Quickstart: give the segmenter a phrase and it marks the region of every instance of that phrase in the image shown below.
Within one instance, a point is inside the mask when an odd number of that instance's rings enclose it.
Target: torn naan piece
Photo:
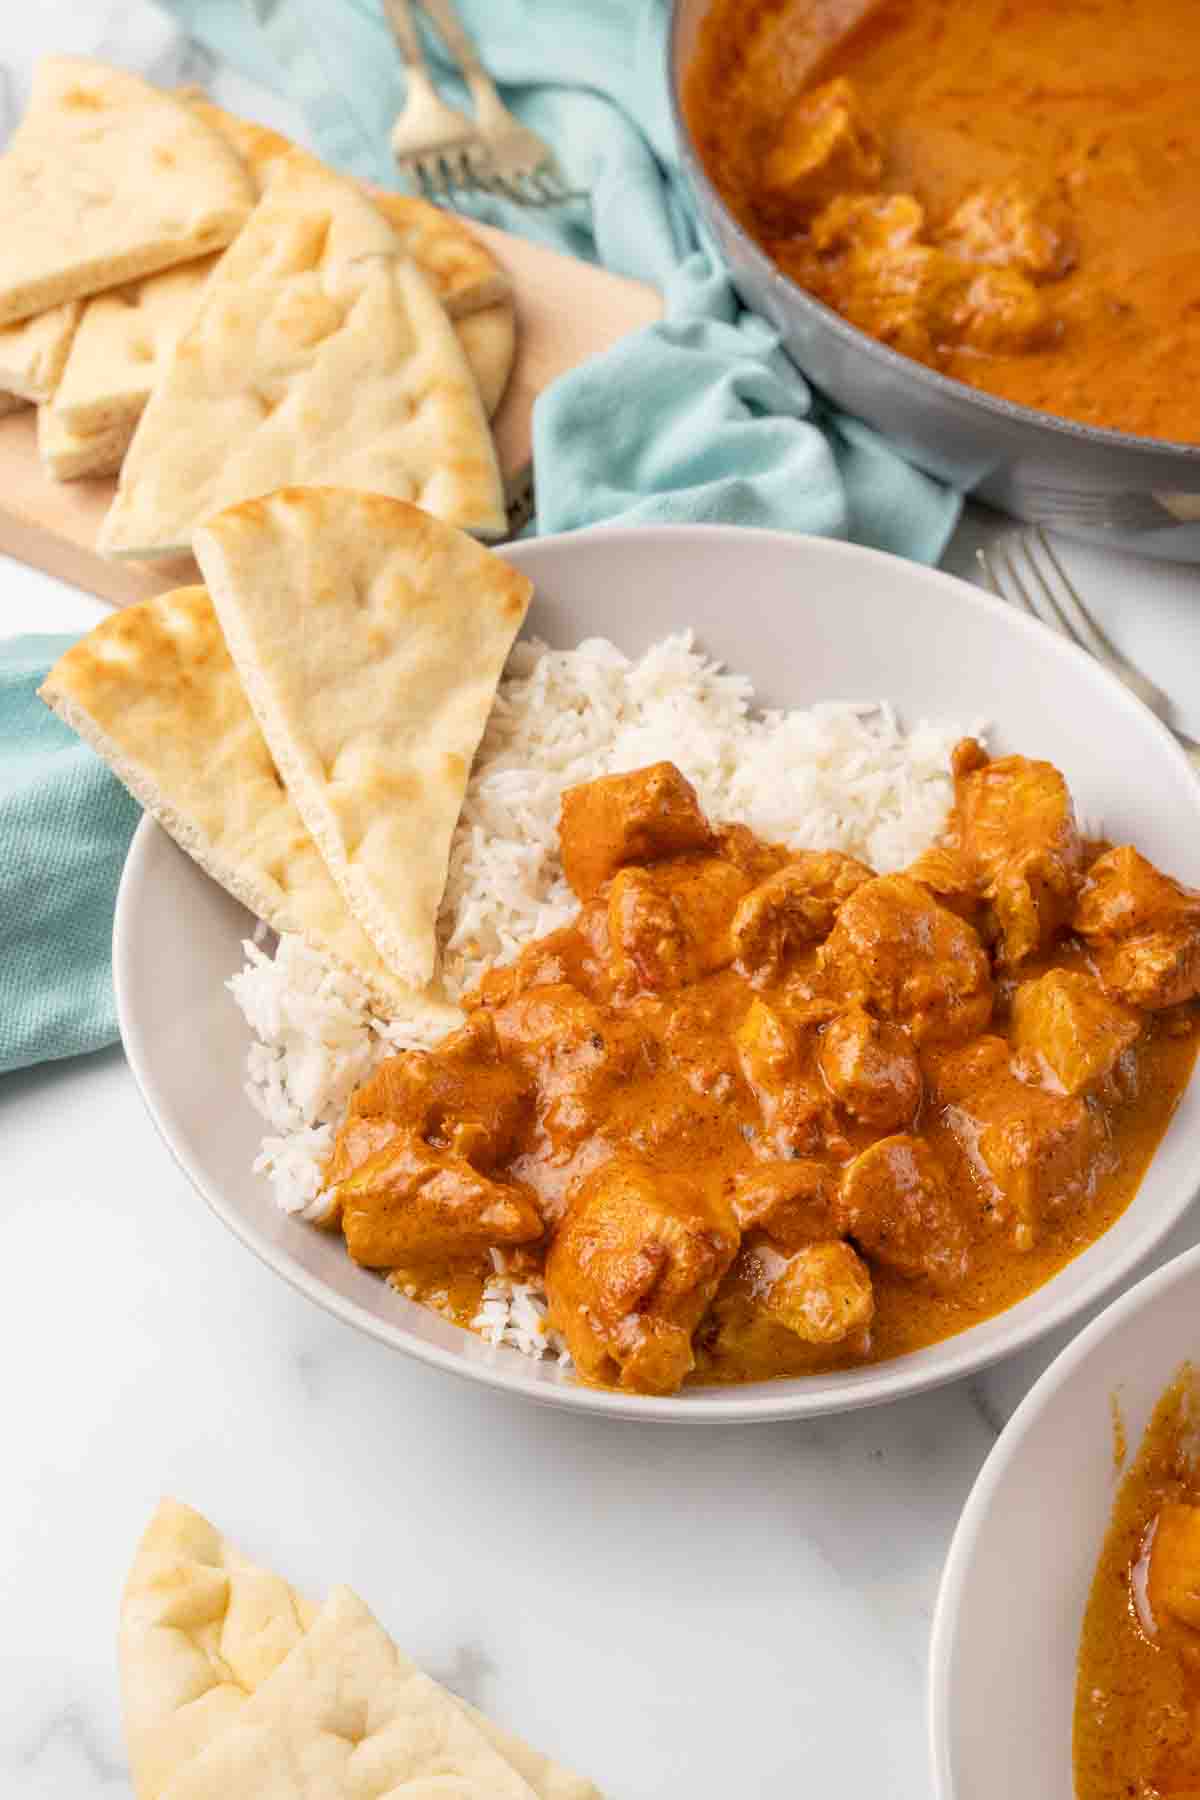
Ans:
[[[201,1754],[244,1718],[248,1703],[305,1638],[318,1617],[318,1609],[293,1587],[243,1557],[197,1512],[169,1498],[160,1505],[137,1550],[122,1600],[119,1641],[122,1699],[136,1800],[156,1800],[174,1792],[174,1778],[190,1775]],[[490,1721],[457,1697],[438,1688],[437,1693],[460,1713],[537,1800],[600,1800],[598,1789]],[[396,1651],[389,1657],[373,1638],[374,1651],[392,1673],[412,1667]],[[354,1601],[356,1620],[370,1616]],[[323,1679],[337,1679],[335,1663]],[[229,1791],[262,1793],[258,1787]]]
[[[30,105],[0,161],[0,212],[5,224],[0,246],[0,324],[22,319],[87,295],[222,248],[240,232],[254,202],[253,183],[230,145],[186,104],[128,72],[82,58],[58,56],[43,58],[36,67]]]
[[[24,402],[40,404],[49,400],[57,389],[83,310],[83,302],[72,300],[22,321],[0,327],[0,390]]]
[[[603,1800],[600,1792],[592,1782],[532,1747],[512,1733],[501,1727],[456,1695],[450,1695],[504,1760],[520,1775],[540,1800]]]
[[[140,803],[217,882],[275,930],[300,933],[318,952],[365,983],[384,1012],[421,1003],[385,965],[350,912],[282,781],[246,700],[207,592],[198,586],[167,593],[109,616],[61,657],[44,680],[39,696],[99,754]],[[430,1027],[449,1028],[460,1017],[455,1010],[429,997]]]
[[[415,507],[374,494],[331,488],[294,488],[225,511],[198,531],[193,544],[246,693],[289,791],[354,913],[395,975],[417,989],[430,982],[436,967],[436,919],[447,877],[450,848],[471,768],[509,651],[527,611],[530,581],[494,554]]]
[[[400,254],[392,228],[353,183],[333,175],[305,155],[276,163],[266,191],[245,229],[219,262],[205,286],[197,312],[162,370],[123,465],[117,495],[100,531],[99,548],[107,554],[152,557],[186,551],[196,526],[224,508],[292,483],[339,484],[412,501],[438,517],[487,537],[505,531],[504,497],[492,438],[473,375],[441,305],[417,267]]]
[[[477,1730],[461,1707],[397,1649],[362,1602],[347,1588],[335,1588],[298,1644],[246,1701],[236,1719],[166,1785],[161,1800],[226,1800],[233,1795],[255,1796],[255,1800],[347,1800],[352,1794],[375,1800],[430,1800],[439,1793],[451,1800],[534,1800],[534,1791]]]
[[[235,1551],[199,1513],[169,1498],[161,1503],[138,1547],[122,1596],[118,1642],[119,1668],[127,1746],[136,1800],[159,1800],[176,1773],[235,1721],[248,1699],[299,1643],[315,1617],[315,1609],[277,1576],[259,1568]]]

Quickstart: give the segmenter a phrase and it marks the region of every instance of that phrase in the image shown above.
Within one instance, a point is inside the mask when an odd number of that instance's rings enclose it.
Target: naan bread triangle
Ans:
[[[473,373],[489,418],[496,412],[511,370],[515,352],[516,325],[510,280],[490,252],[457,216],[418,197],[372,189],[369,199],[394,229],[401,248],[424,273],[453,323]],[[191,98],[202,118],[224,133],[249,167],[260,193],[266,188],[273,166],[282,158],[305,155],[275,130],[229,113],[197,94]]]
[[[525,616],[532,589],[528,580],[494,554],[412,506],[377,495],[331,488],[294,488],[225,511],[197,532],[194,547],[247,696],[293,799],[355,914],[396,976],[419,989],[432,979],[436,962],[435,923],[447,876],[450,846],[470,771],[509,651]]]
[[[237,1718],[166,1785],[161,1800],[227,1800],[234,1795],[266,1800],[428,1800],[534,1800],[534,1790],[496,1752],[458,1704],[398,1650],[361,1601],[347,1588],[336,1588],[290,1654],[241,1707]]]
[[[218,258],[214,256],[183,264],[83,302],[70,302],[22,323],[0,328],[0,387],[25,401],[49,403],[49,412],[39,419],[39,449],[48,472],[61,481],[118,473],[161,367],[194,316],[204,284]],[[507,383],[515,352],[515,322],[508,280],[490,254],[458,219],[413,196],[376,195],[374,202],[396,231],[401,246],[430,280],[452,319],[489,418],[495,413]],[[188,97],[202,119],[225,136],[246,164],[260,194],[277,160],[300,154],[280,133],[228,113],[200,97]]]
[[[156,1800],[173,1791],[174,1777],[192,1774],[195,1759],[244,1717],[248,1702],[300,1644],[318,1617],[318,1609],[294,1588],[240,1555],[200,1514],[168,1498],[159,1507],[138,1548],[123,1595],[119,1639],[120,1674],[128,1745],[137,1800]],[[494,1724],[458,1698],[437,1689],[443,1700],[454,1706],[537,1800],[601,1800],[597,1788]],[[393,1674],[413,1667],[395,1650],[389,1658],[374,1639],[375,1654]],[[336,1609],[361,1625],[367,1610],[351,1596]],[[238,1800],[258,1788],[230,1789],[220,1800]]]
[[[395,230],[404,250],[427,272],[451,319],[459,320],[502,303],[511,314],[511,280],[488,250],[462,221],[436,205],[414,196],[373,188],[371,198]]]
[[[263,1683],[302,1639],[316,1611],[285,1582],[241,1557],[201,1515],[171,1499],[162,1501],[138,1548],[122,1596],[118,1648],[126,1739],[137,1800],[159,1800],[178,1771],[234,1722],[249,1695]]]
[[[457,320],[506,300],[511,307],[511,280],[480,240],[456,215],[418,197],[372,189],[371,200],[396,231],[401,247],[425,273],[450,317]],[[261,191],[269,177],[272,165],[282,157],[302,153],[274,129],[233,115],[196,93],[188,98],[205,121],[225,135],[249,167]]]
[[[451,1026],[459,1015],[438,1001],[419,999],[389,970],[353,917],[278,773],[246,699],[207,592],[200,586],[176,590],[112,614],[64,654],[46,676],[39,695],[98,752],[146,809],[217,882],[275,930],[300,933],[320,954],[362,979],[383,1011],[427,1006],[431,1025]]]
[[[442,307],[417,267],[399,253],[394,232],[357,187],[300,154],[277,163],[252,218],[210,276],[192,324],[173,349],[136,431],[98,546],[111,555],[158,556],[188,549],[194,529],[214,512],[291,483],[342,484],[413,501],[443,520],[486,536],[498,536],[506,527],[502,487],[491,436],[473,376]]]
[[[22,401],[39,404],[49,399],[55,392],[83,311],[83,302],[71,300],[22,321],[0,327],[0,390]]]
[[[480,310],[456,321],[455,328],[475,377],[485,409],[490,417],[494,417],[504,396],[515,360],[516,338],[516,323],[512,304],[507,302]]]
[[[37,408],[37,445],[43,466],[54,479],[65,482],[80,479],[115,475],[120,467],[133,435],[133,425],[118,424],[85,434],[71,432],[51,405],[43,404]]]
[[[0,161],[0,325],[224,247],[239,232],[254,202],[253,186],[237,154],[188,105],[128,72],[81,58],[54,56],[38,63],[29,107]]]
[[[82,436],[123,426],[130,438],[152,391],[157,376],[194,317],[204,285],[220,258],[212,255],[93,297],[85,306],[50,403],[60,423],[71,433]]]

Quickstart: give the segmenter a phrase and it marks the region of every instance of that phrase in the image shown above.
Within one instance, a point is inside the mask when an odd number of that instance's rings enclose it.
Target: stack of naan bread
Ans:
[[[510,284],[492,257],[457,219],[414,197],[368,194],[277,134],[226,114],[193,91],[165,93],[127,72],[68,56],[40,63],[29,108],[0,161],[0,411],[36,403],[39,447],[48,472],[63,480],[121,472],[117,495],[101,531],[100,548],[113,556],[154,557],[187,550],[194,527],[214,511],[292,482],[347,485],[393,495],[486,538],[504,532],[504,498],[489,424],[512,368],[515,338]]]
[[[397,1648],[363,1603],[347,1588],[336,1588],[320,1607],[234,1550],[202,1516],[176,1501],[163,1501],[139,1544],[122,1599],[119,1656],[127,1740],[136,1800],[403,1800],[601,1800],[597,1788],[501,1729],[429,1678]]]
[[[67,652],[47,675],[40,696],[103,757],[140,802],[214,878],[272,928],[301,934],[319,953],[364,981],[380,1011],[426,1017],[430,1031],[444,1029],[456,1016],[437,995],[436,921],[467,780],[510,648],[525,618],[530,582],[492,551],[413,505],[381,495],[337,488],[288,488],[224,509],[195,533],[194,550],[208,585],[179,589],[113,614]]]

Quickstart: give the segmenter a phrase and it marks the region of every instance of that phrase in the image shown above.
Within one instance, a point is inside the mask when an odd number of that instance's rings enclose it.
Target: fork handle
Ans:
[[[470,81],[481,77],[491,86],[491,79],[481,62],[475,46],[458,16],[450,0],[420,0],[448,49]]]
[[[477,123],[485,130],[490,122],[500,120],[505,110],[493,80],[481,61],[477,50],[462,23],[451,0],[420,0],[451,54],[460,66],[475,106]]]
[[[408,70],[418,69],[428,78],[430,74],[429,66],[420,38],[409,0],[383,0],[383,11],[400,50],[401,56]]]

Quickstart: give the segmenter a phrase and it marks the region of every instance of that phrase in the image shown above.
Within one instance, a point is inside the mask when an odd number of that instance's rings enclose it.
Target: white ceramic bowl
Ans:
[[[1066,1800],[1073,1794],[1072,1729],[1077,1651],[1082,1618],[1121,1476],[1114,1464],[1114,1396],[1129,1440],[1128,1469],[1155,1404],[1183,1361],[1200,1359],[1200,1248],[1173,1259],[1103,1312],[1050,1366],[1013,1416],[984,1465],[962,1515],[946,1564],[935,1614],[930,1663],[930,1724],[936,1800]]]
[[[996,746],[1050,758],[1064,770],[1085,816],[1101,816],[1115,840],[1129,839],[1184,878],[1200,884],[1200,784],[1167,731],[1094,662],[1039,625],[955,579],[872,551],[824,540],[719,527],[599,530],[514,546],[504,552],[537,583],[528,630],[562,648],[601,633],[635,654],[670,632],[692,626],[702,647],[751,677],[763,705],[803,705],[830,699],[891,699],[904,719],[992,720]],[[221,1219],[280,1274],[351,1324],[432,1363],[533,1398],[592,1413],[687,1422],[755,1421],[850,1409],[912,1393],[971,1372],[1059,1325],[1131,1271],[1185,1208],[1200,1182],[1200,1090],[1188,1092],[1135,1202],[1111,1231],[1037,1294],[961,1336],[874,1368],[733,1388],[696,1388],[667,1400],[586,1390],[511,1350],[495,1350],[405,1299],[349,1260],[339,1240],[281,1216],[251,1166],[262,1129],[241,1088],[247,1032],[223,984],[238,967],[250,920],[151,821],[134,838],[118,901],[113,957],[124,1047],[153,1117],[184,1170]]]

